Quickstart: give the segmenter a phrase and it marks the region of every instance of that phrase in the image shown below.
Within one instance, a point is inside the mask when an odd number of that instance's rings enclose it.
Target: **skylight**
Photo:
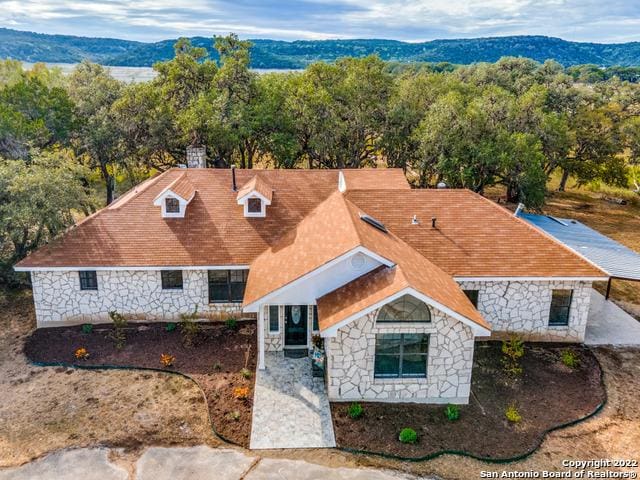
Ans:
[[[387,233],[388,232],[384,224],[376,219],[366,214],[360,214],[360,219],[380,230],[383,232]]]

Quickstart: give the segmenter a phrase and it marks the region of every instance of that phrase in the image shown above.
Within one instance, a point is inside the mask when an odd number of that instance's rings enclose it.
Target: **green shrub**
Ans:
[[[237,421],[239,420],[241,416],[239,411],[232,411],[227,414],[228,419],[231,420]]]
[[[252,377],[252,373],[250,370],[246,368],[242,368],[240,371],[240,372],[243,377],[243,378],[248,379]]]
[[[165,329],[168,332],[172,332],[176,330],[177,326],[178,325],[174,322],[170,322],[166,324]]]
[[[518,335],[513,335],[507,340],[502,342],[502,351],[503,355],[502,362],[504,370],[508,375],[515,376],[522,374],[523,371],[520,360],[524,354],[524,342]]]
[[[561,352],[561,360],[564,365],[572,369],[576,368],[579,365],[580,361],[579,357],[576,352],[570,349],[566,349]]]
[[[519,412],[515,404],[516,403],[512,403],[507,406],[507,407],[505,411],[505,416],[509,422],[513,423],[517,423],[521,421],[522,417]]]
[[[93,325],[91,324],[83,324],[81,328],[83,333],[88,334],[92,333],[93,329]]]
[[[125,329],[127,325],[127,321],[123,315],[114,310],[109,312],[109,316],[113,323],[113,330],[111,334],[111,337],[114,341],[116,349],[122,349],[126,344],[126,333]]]
[[[449,421],[455,421],[459,419],[460,412],[459,411],[459,407],[456,405],[452,404],[448,404],[445,409],[445,415]]]
[[[198,309],[197,310],[197,305],[193,312],[188,314],[181,314],[180,330],[182,337],[183,345],[186,347],[191,347],[195,345],[199,334],[201,330],[200,323],[196,322]]]
[[[361,417],[364,411],[362,405],[359,403],[355,402],[350,404],[347,411],[349,417],[353,419],[356,419]]]
[[[413,444],[417,442],[417,435],[416,431],[410,428],[406,428],[402,429],[399,435],[399,441],[406,444]]]
[[[216,361],[215,363],[214,361],[212,368],[217,371],[220,370],[221,370],[222,366],[220,362]]]
[[[233,317],[229,317],[225,322],[225,325],[228,330],[234,331],[237,329],[238,325],[237,319]]]

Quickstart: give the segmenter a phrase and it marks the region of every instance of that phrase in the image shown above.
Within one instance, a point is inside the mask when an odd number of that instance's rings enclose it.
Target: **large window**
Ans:
[[[97,279],[97,271],[79,271],[80,289],[83,290],[98,290]]]
[[[209,292],[209,303],[218,303],[222,302],[235,303],[242,302],[248,274],[248,270],[209,270],[208,274]]]
[[[165,200],[165,209],[166,213],[179,213],[180,211],[180,206],[178,198],[168,197]]]
[[[573,291],[571,290],[560,289],[552,291],[552,295],[549,319],[549,326],[567,326],[569,322],[569,317]]]
[[[377,378],[417,378],[426,377],[427,373],[428,348],[429,338],[429,334],[377,334],[376,341],[374,376]]]
[[[279,305],[269,305],[269,333],[279,333]]]
[[[476,309],[478,306],[479,290],[463,290],[463,291]]]
[[[431,322],[431,317],[428,306],[423,302],[409,295],[405,295],[381,308],[380,312],[377,319],[378,322]]]
[[[166,271],[161,271],[162,289],[179,290],[183,289],[183,276],[181,270],[168,270]]]

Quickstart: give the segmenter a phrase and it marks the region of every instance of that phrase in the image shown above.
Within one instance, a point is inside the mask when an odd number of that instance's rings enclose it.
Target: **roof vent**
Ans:
[[[386,233],[388,232],[384,224],[383,223],[368,215],[364,214],[360,214],[360,218],[367,223],[382,231]]]
[[[411,223],[413,225],[419,225],[420,222],[419,221],[417,217],[417,215],[413,215],[413,217]]]
[[[522,203],[519,203],[514,213],[514,216],[517,217],[518,217],[525,207],[526,206]]]

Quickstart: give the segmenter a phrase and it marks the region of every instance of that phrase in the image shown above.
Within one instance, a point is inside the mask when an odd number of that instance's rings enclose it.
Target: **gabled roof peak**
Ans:
[[[257,174],[256,174],[246,183],[240,188],[237,194],[237,199],[239,203],[242,199],[255,192],[261,196],[270,204],[272,200],[273,188],[264,180]]]

